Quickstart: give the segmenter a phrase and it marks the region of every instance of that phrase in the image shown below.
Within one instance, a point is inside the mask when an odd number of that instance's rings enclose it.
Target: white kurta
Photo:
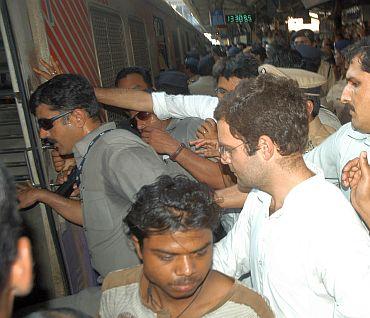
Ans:
[[[323,175],[315,175],[292,189],[285,199],[283,207],[269,216],[271,196],[263,192],[255,190],[249,194],[237,223],[224,239],[217,243],[214,250],[214,268],[235,278],[250,270],[253,288],[268,299],[277,317],[314,317],[370,317],[370,241],[368,233],[348,201],[335,186],[324,180]]]

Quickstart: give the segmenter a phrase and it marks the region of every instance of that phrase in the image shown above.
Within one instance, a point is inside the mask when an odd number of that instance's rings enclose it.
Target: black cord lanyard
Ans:
[[[81,182],[80,180],[80,177],[82,170],[84,164],[88,153],[97,140],[106,133],[115,129],[110,129],[102,132],[98,135],[90,142],[86,152],[82,158],[82,159],[78,167],[77,168],[76,179],[76,183],[79,188]]]

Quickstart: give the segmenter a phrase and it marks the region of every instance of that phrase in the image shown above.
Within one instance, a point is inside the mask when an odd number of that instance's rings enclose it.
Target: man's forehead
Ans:
[[[238,139],[237,139],[232,135],[230,131],[230,127],[228,123],[223,119],[222,119],[217,122],[218,134],[218,139],[220,144],[223,145],[227,145],[235,143],[233,142],[238,142]]]
[[[229,89],[234,90],[241,80],[241,79],[235,76],[232,76],[227,79],[226,77],[220,76],[218,80],[218,87],[225,88]]]
[[[173,253],[186,253],[191,252],[203,247],[212,241],[212,231],[209,229],[191,229],[193,230],[188,230],[172,232],[168,231],[163,233],[149,235],[145,240],[144,245],[149,248],[153,250],[163,251],[167,251]]]
[[[370,73],[366,72],[367,71],[362,70],[362,63],[361,58],[357,56],[352,59],[348,69],[346,75],[347,80],[354,78],[361,79],[359,78],[364,78],[369,80],[370,82]]]
[[[135,87],[133,86],[139,87],[148,88],[148,84],[144,81],[144,79],[142,75],[137,73],[131,73],[122,78],[118,81],[118,86],[122,88],[131,89]]]

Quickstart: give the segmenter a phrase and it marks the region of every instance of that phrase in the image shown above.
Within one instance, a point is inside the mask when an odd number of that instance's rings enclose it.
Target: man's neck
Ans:
[[[94,130],[100,127],[103,124],[100,121],[88,120],[85,124],[83,128],[83,136],[85,136],[87,135]]]
[[[1,291],[0,302],[0,317],[2,318],[6,318],[11,317],[12,310],[14,298],[13,292],[7,287],[5,289]]]
[[[272,197],[270,209],[270,215],[280,209],[283,205],[286,197],[291,190],[299,184],[313,176],[314,174],[306,165],[301,155],[298,155],[293,157],[287,158],[281,158],[281,162],[279,162],[274,170],[271,174],[270,183],[262,190],[270,194]]]
[[[200,313],[201,310],[205,313],[212,308],[215,304],[214,302],[218,300],[217,294],[213,295],[217,295],[211,299],[207,296],[215,282],[215,276],[221,274],[215,274],[215,272],[211,270],[206,278],[191,297],[180,299],[175,299],[166,294],[159,288],[148,281],[144,275],[142,276],[142,280],[140,285],[142,298],[147,307],[149,307],[152,311],[157,312],[161,310],[165,310],[169,312],[171,317],[191,317],[196,313]],[[222,295],[229,290],[224,283],[223,288],[217,290],[222,291]],[[230,286],[234,285],[230,282]]]
[[[171,119],[167,119],[165,120],[161,120],[161,130],[165,131],[170,123],[171,121]]]

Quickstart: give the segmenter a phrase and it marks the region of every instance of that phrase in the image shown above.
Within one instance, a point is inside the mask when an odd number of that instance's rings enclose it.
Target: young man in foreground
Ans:
[[[137,252],[144,265],[109,273],[103,284],[103,292],[99,315],[103,317],[225,317],[273,317],[272,312],[261,296],[245,287],[232,278],[211,269],[213,254],[213,241],[212,232],[219,223],[219,209],[214,202],[212,193],[206,186],[190,180],[183,176],[172,177],[164,176],[158,179],[156,183],[144,187],[139,191],[137,198],[125,220]]]

